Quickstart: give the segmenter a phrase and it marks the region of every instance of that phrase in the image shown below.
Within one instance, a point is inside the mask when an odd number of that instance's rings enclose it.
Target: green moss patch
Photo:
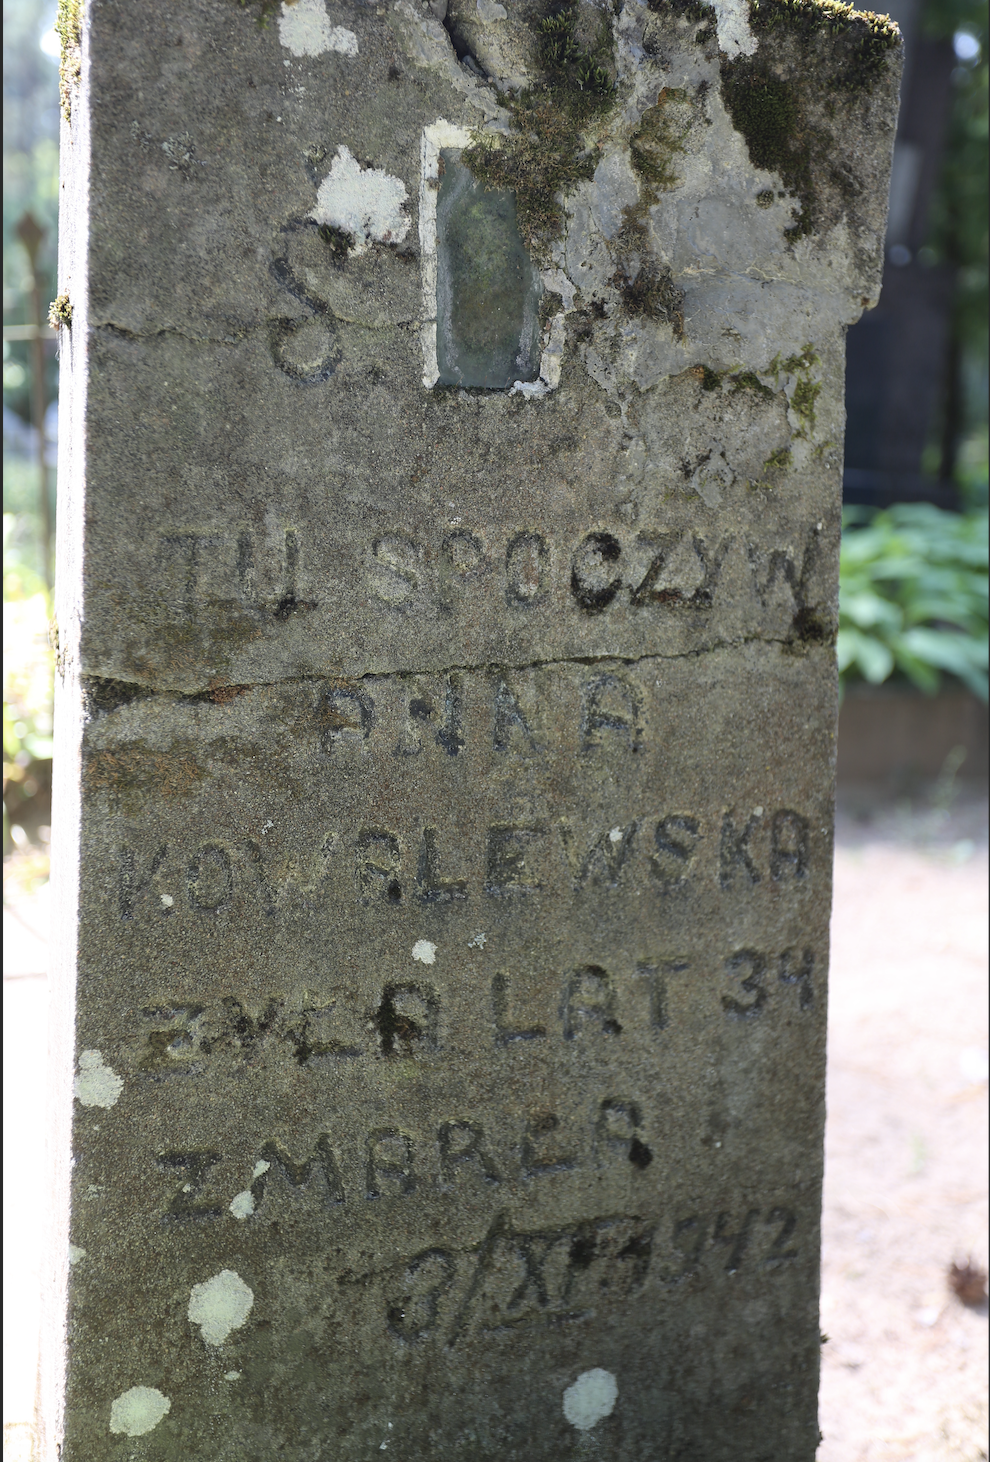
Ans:
[[[791,399],[791,406],[808,431],[813,431],[816,421],[816,402],[822,388],[821,381],[814,382],[804,378],[799,380]]]
[[[630,139],[631,163],[641,181],[641,204],[648,208],[657,202],[661,193],[678,185],[679,179],[675,170],[675,157],[684,151],[684,141],[690,130],[690,121],[679,109],[690,106],[690,97],[685,90],[664,87],[661,91],[655,105],[644,112],[638,127]]]
[[[817,34],[828,37],[832,73],[826,82],[831,88],[848,90],[871,85],[885,68],[888,53],[900,46],[900,32],[889,16],[861,11],[838,0],[750,0],[750,24],[756,35],[766,35],[776,30],[786,29],[808,38]]]
[[[775,393],[773,389],[763,383],[754,372],[742,372],[731,377],[732,389],[733,393],[745,390],[753,391],[766,398],[772,399]]]
[[[779,175],[786,189],[798,200],[793,223],[786,232],[794,238],[811,233],[818,224],[820,183],[827,178],[831,185],[843,185],[830,161],[838,145],[829,130],[811,118],[821,110],[823,94],[832,101],[823,108],[829,116],[839,116],[851,93],[872,89],[885,69],[891,52],[901,45],[897,27],[888,19],[830,0],[750,0],[750,22],[761,43],[755,55],[723,60],[721,67],[722,96],[735,128],[745,138],[752,165]],[[756,200],[766,208],[773,200],[767,189]]]
[[[510,190],[515,194],[519,230],[526,246],[538,259],[548,258],[550,245],[561,236],[564,226],[563,199],[582,181],[592,178],[598,160],[590,150],[587,132],[614,104],[615,67],[611,27],[604,17],[595,36],[588,40],[579,33],[577,4],[563,4],[533,23],[538,37],[541,75],[534,85],[517,94],[502,94],[501,101],[510,113],[509,137],[495,137],[479,128],[461,160],[487,189]]]
[[[68,294],[62,292],[50,303],[48,313],[48,321],[51,328],[56,329],[62,326],[70,327],[72,320],[72,305]]]
[[[71,121],[71,102],[73,89],[78,85],[81,74],[82,0],[58,0],[55,29],[60,38],[61,48],[59,77],[61,110],[66,122]]]
[[[257,10],[256,23],[259,29],[264,29],[267,25],[270,17],[277,12],[282,0],[235,0],[239,7],[243,9]]]
[[[722,94],[734,126],[746,140],[750,159],[754,167],[779,174],[786,188],[800,201],[796,220],[786,232],[794,237],[811,232],[814,224],[815,195],[812,162],[814,154],[824,155],[830,139],[808,125],[796,85],[778,77],[758,53],[753,57],[742,57],[722,65]]]
[[[625,256],[611,282],[619,289],[626,312],[631,316],[645,316],[670,324],[676,339],[684,338],[684,294],[674,283],[670,269],[658,263],[650,248],[646,224],[628,218],[622,234]]]
[[[323,224],[318,227],[318,235],[327,246],[334,260],[340,262],[346,260],[356,241],[354,235],[343,229],[329,224]]]
[[[700,2],[700,0],[648,0],[649,10],[662,15],[672,15],[692,23],[707,21],[714,24],[716,16],[714,7]]]

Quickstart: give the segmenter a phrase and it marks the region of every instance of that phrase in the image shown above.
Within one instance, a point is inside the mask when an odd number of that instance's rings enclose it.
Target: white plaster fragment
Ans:
[[[610,1372],[601,1368],[594,1368],[579,1375],[575,1382],[565,1390],[563,1398],[563,1412],[566,1420],[580,1431],[590,1430],[602,1419],[610,1415],[614,1409],[618,1395],[617,1378]]]
[[[190,1321],[200,1325],[202,1338],[208,1345],[221,1345],[232,1331],[243,1325],[253,1305],[254,1299],[253,1292],[235,1271],[225,1270],[205,1281],[192,1287],[187,1313]]]
[[[316,206],[309,216],[318,223],[341,229],[355,237],[354,254],[366,252],[370,241],[382,243],[400,243],[406,236],[412,223],[403,210],[408,194],[403,181],[379,169],[363,168],[345,145],[341,144],[333,160],[330,172],[319,187]]]
[[[239,1220],[245,1220],[255,1212],[255,1203],[254,1196],[249,1188],[236,1194],[229,1204],[229,1210],[234,1217]]]
[[[358,55],[358,43],[356,35],[343,27],[332,25],[326,9],[325,0],[285,0],[278,18],[279,39],[282,45],[297,57],[318,55],[331,51],[352,57]]]
[[[68,1261],[71,1267],[83,1260],[86,1255],[86,1249],[70,1244],[68,1247]]]
[[[430,941],[423,939],[417,941],[412,948],[412,958],[427,965],[435,964],[437,946]]]
[[[100,1050],[84,1050],[79,1055],[79,1073],[74,1084],[74,1095],[85,1107],[112,1108],[120,1097],[124,1079],[104,1064]]]
[[[496,0],[476,0],[478,16],[483,23],[490,23],[505,20],[508,13],[505,7]]]
[[[754,53],[757,47],[757,42],[749,27],[749,0],[713,0],[716,15],[719,49],[731,57],[741,54],[750,55]]]
[[[133,1437],[141,1436],[153,1430],[171,1408],[171,1401],[156,1388],[136,1386],[123,1393],[112,1401],[109,1428],[111,1432]]]

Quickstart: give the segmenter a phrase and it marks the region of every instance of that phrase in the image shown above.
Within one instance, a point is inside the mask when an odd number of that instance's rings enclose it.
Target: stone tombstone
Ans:
[[[63,454],[59,473],[58,936],[56,1297],[43,1386],[48,1455],[69,1462],[342,1462],[373,1457],[811,1462],[817,1445],[819,1231],[836,685],[844,330],[877,296],[900,61],[896,29],[830,0],[620,0],[604,5],[537,0],[177,0],[168,6],[89,0],[63,17]]]

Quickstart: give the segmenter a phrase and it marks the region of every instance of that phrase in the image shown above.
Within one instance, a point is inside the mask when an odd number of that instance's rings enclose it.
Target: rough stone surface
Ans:
[[[56,1143],[66,1184],[52,1277],[68,1318],[68,1367],[52,1335],[46,1397],[49,1455],[85,1459],[556,1458],[810,1460],[817,1444],[818,1281],[844,329],[877,294],[899,65],[896,37],[841,7],[637,4],[559,12],[496,3],[259,5],[187,0],[167,9],[91,0],[64,139],[67,439],[60,471],[58,895],[62,984]],[[444,147],[480,170],[517,165],[520,226],[543,277],[540,376],[503,391],[436,385],[437,184]],[[546,137],[526,153],[534,106]]]

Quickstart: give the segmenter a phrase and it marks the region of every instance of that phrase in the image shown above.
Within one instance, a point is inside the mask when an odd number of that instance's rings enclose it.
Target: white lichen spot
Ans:
[[[104,1063],[100,1050],[84,1050],[79,1055],[79,1072],[74,1084],[74,1096],[86,1107],[112,1108],[118,1100],[123,1087],[123,1079]]]
[[[474,936],[468,943],[468,948],[477,948],[480,950],[484,950],[487,940],[487,934],[484,932],[477,932]]]
[[[133,1437],[141,1436],[153,1430],[171,1408],[171,1401],[156,1388],[136,1386],[123,1393],[112,1401],[109,1428],[111,1432]]]
[[[174,897],[166,893],[160,896],[162,906],[165,908],[170,908],[174,906]]]
[[[764,813],[764,808],[761,806],[756,806],[753,810],[753,816],[758,817],[762,817]]]
[[[71,1267],[85,1259],[86,1249],[70,1244],[68,1247],[68,1262]]]
[[[476,0],[478,16],[483,23],[490,23],[507,19],[508,12],[505,7],[496,0]]]
[[[242,1372],[234,1370],[224,1373],[224,1379],[229,1382],[234,1382],[242,1378]]]
[[[434,965],[436,956],[437,946],[429,940],[421,939],[412,946],[412,959],[427,965]]]
[[[234,1217],[239,1220],[245,1220],[255,1212],[255,1203],[254,1196],[249,1188],[236,1194],[229,1204],[229,1210]]]
[[[254,1195],[250,1189],[245,1189],[234,1196],[229,1206],[229,1210],[236,1219],[245,1220],[255,1212],[255,1200]],[[254,1166],[251,1177],[252,1181],[256,1180],[268,1171],[271,1164],[265,1160],[258,1160]]]
[[[618,1394],[617,1380],[611,1372],[601,1368],[594,1368],[579,1375],[575,1382],[565,1390],[563,1397],[563,1412],[566,1420],[577,1429],[583,1431],[589,1430],[614,1410]]]
[[[749,0],[713,0],[716,16],[719,49],[732,58],[740,54],[750,55],[754,53],[757,47],[757,41],[749,27]]]
[[[253,1292],[235,1271],[224,1270],[206,1281],[192,1287],[187,1313],[190,1321],[200,1325],[202,1338],[208,1345],[221,1345],[232,1331],[243,1325],[253,1305]]]
[[[331,23],[324,0],[287,0],[282,6],[278,21],[279,38],[282,45],[296,57],[321,55],[331,50],[350,57],[358,54],[357,36],[351,31]]]
[[[346,146],[340,145],[332,163],[330,172],[319,187],[316,207],[309,216],[319,224],[338,228],[355,239],[353,254],[364,252],[371,241],[382,243],[398,243],[405,239],[410,227],[410,219],[403,210],[408,194],[403,181],[379,169],[362,168]]]
[[[614,844],[621,842],[623,833],[621,826],[617,826],[609,831],[609,839]]]

